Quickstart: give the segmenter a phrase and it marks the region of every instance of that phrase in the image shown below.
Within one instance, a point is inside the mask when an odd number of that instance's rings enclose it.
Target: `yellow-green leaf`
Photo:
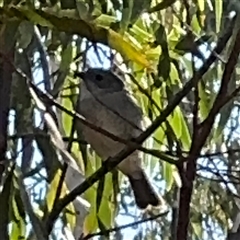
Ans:
[[[221,21],[223,9],[223,1],[221,0],[215,0],[215,13],[216,19],[215,17],[216,21],[216,33],[218,33],[220,31]]]

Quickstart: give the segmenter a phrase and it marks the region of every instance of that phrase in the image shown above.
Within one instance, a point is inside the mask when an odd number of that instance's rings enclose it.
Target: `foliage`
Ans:
[[[4,121],[0,121],[0,156],[5,165],[0,196],[1,209],[0,234],[5,239],[46,239],[48,234],[52,240],[61,235],[67,237],[67,228],[76,238],[76,226],[80,227],[84,237],[100,231],[99,235],[119,239],[135,239],[187,239],[182,235],[186,222],[188,239],[231,239],[231,231],[239,212],[239,121],[239,64],[237,52],[237,41],[239,29],[239,2],[224,0],[129,0],[61,0],[15,1],[1,0],[0,5],[0,92],[0,116],[2,120],[7,112],[4,107],[10,109],[7,139],[4,140]],[[154,214],[159,214],[159,210],[141,212],[137,210],[128,184],[123,176],[115,171],[108,173],[89,187],[81,196],[91,204],[90,208],[79,213],[74,202],[63,209],[59,208],[70,191],[98,170],[102,164],[101,159],[85,144],[80,132],[74,131],[74,111],[79,91],[78,87],[79,79],[74,78],[74,71],[98,65],[110,68],[126,76],[126,85],[136,98],[146,117],[154,122],[160,115],[163,119],[144,144],[144,164],[149,175],[166,202],[167,214],[162,214],[160,218],[151,218],[151,223],[143,221],[139,225],[120,231],[125,222],[146,219]],[[66,164],[61,168],[62,159],[68,162],[74,159],[82,173],[72,177],[70,181],[76,180],[73,187],[62,181],[67,171]],[[190,78],[195,81],[168,115],[167,111],[182,89],[191,82]],[[228,33],[230,39],[219,53],[214,48]],[[56,222],[51,217],[57,207],[60,213]],[[208,65],[209,54],[214,57],[214,63]],[[78,220],[78,214],[82,216],[80,224]],[[6,86],[11,86],[9,95]],[[7,140],[7,149],[3,143]],[[30,200],[26,200],[27,192]],[[203,72],[201,66],[206,68]]]

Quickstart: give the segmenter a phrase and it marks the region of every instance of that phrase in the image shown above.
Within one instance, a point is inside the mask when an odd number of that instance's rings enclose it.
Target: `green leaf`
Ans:
[[[173,170],[172,165],[166,162],[161,163],[164,165],[162,165],[163,167],[163,178],[166,182],[166,191],[170,191],[172,187],[174,181],[173,174]]]
[[[163,78],[164,81],[165,79],[165,81],[169,79],[170,72],[171,68],[171,65],[169,56],[167,54],[165,55],[166,54],[161,54],[160,59],[159,57],[158,68],[158,76]]]
[[[121,32],[124,33],[124,32],[127,28],[129,24],[131,15],[131,10],[133,10],[129,7],[127,8],[123,8],[122,13],[122,20],[121,18],[120,24]],[[130,2],[132,2],[131,0]]]
[[[26,231],[25,230],[26,227],[23,221],[21,220],[23,219],[21,219],[17,221],[13,221],[11,224],[11,229],[10,238],[13,239],[19,239],[24,240],[26,239],[25,236]]]
[[[47,206],[49,211],[49,213],[52,209],[56,194],[59,183],[60,178],[62,173],[62,172],[59,168],[56,173],[53,179],[50,184],[49,189],[46,195]],[[65,183],[64,183],[62,187],[62,192],[61,190],[60,198],[62,198],[65,194],[67,189]]]
[[[162,51],[167,50],[168,43],[167,42],[167,35],[165,29],[161,23],[155,33],[156,40],[156,44],[160,45],[163,49],[164,50]]]
[[[155,6],[150,9],[149,10],[148,12],[150,13],[157,12],[159,11],[167,8],[176,2],[176,0],[163,0]]]
[[[90,187],[84,194],[85,199],[89,202],[91,206],[90,211],[86,218],[85,217],[84,226],[84,234],[92,233],[92,232],[96,231],[97,227],[98,227],[97,216],[97,207],[96,203],[97,197],[97,191],[98,183],[96,183]],[[89,153],[88,155],[88,161],[85,167],[85,175],[88,176],[89,176],[98,169],[99,166],[100,168],[101,163],[99,158],[95,156],[94,158],[95,153],[92,157]]]
[[[55,176],[55,174],[57,170],[60,166],[60,164],[58,160],[58,156],[54,147],[53,146],[49,136],[46,136],[46,132],[42,130],[38,129],[36,129],[34,133],[36,134],[35,137],[37,144],[38,148],[40,151],[43,157],[46,170],[47,171],[48,179],[50,182]]]
[[[200,24],[199,26],[199,22],[198,19],[196,15],[195,14],[192,18],[191,25],[194,32],[194,33],[199,34],[201,33],[201,29],[202,31]],[[205,2],[201,0],[199,0],[202,2]]]
[[[180,116],[182,128],[182,132],[180,140],[183,146],[183,150],[185,151],[189,151],[191,144],[191,137],[188,126],[187,122],[184,117],[182,113],[181,111]]]
[[[75,209],[73,204],[69,204],[66,209],[65,214],[65,218],[66,216],[67,223],[70,227],[71,231],[72,229],[73,231],[76,226],[76,214]]]
[[[78,13],[79,13],[79,17],[82,19],[83,19],[87,20],[89,17],[88,9],[85,2],[80,1],[76,1],[76,5]]]
[[[97,219],[96,208],[92,206],[91,206],[89,214],[87,216],[84,221],[83,227],[83,231],[84,235],[86,235],[90,233],[92,233],[96,231],[98,227],[98,223]]]
[[[106,228],[110,228],[112,224],[114,218],[113,217],[114,204],[112,203],[111,198],[113,192],[112,181],[111,173],[105,174],[105,181],[101,183],[96,183],[89,189],[85,193],[85,198],[91,205],[91,210],[84,222],[84,228],[85,234],[91,233],[95,231],[99,227],[99,221],[96,221],[97,217]],[[94,156],[96,157],[89,157],[85,170],[85,174],[88,176],[94,172],[101,167],[102,163],[100,157]]]
[[[199,99],[200,97],[199,104],[199,108],[200,116],[199,116],[203,122],[205,120],[209,113],[211,108],[211,106],[209,102],[209,97],[205,88],[203,84],[203,83],[200,82],[198,86],[199,94]]]
[[[203,12],[205,8],[205,1],[199,0],[198,1],[198,6],[200,11]]]
[[[217,127],[214,133],[214,138],[216,142],[222,134],[223,136],[223,132],[230,117],[234,106],[234,102],[235,101],[231,100],[220,110],[220,119]]]
[[[26,213],[22,211],[25,210],[23,209],[19,209],[19,205],[16,200],[17,199],[13,199],[12,204],[13,211],[14,217],[14,218],[11,223],[12,223],[12,227],[11,236],[12,239],[25,239],[26,229],[26,225],[25,220],[22,213],[21,212],[23,212],[25,214]],[[23,208],[23,206],[21,207]]]
[[[115,205],[111,202],[113,192],[112,181],[111,183],[112,178],[111,173],[109,173],[105,175],[105,179],[104,190],[102,195],[102,199],[100,207],[98,211],[98,216],[101,221],[105,226],[108,229],[112,226],[114,218],[114,214],[113,209],[114,211]]]
[[[179,78],[179,74],[177,69],[174,63],[172,61],[170,64],[170,73],[171,85],[179,84],[181,83]]]
[[[133,4],[133,0],[123,0],[123,6],[122,13],[122,17],[120,22],[121,32],[124,33],[128,26],[129,25],[132,13]]]
[[[176,107],[172,114],[168,117],[168,120],[178,140],[179,139],[180,139],[182,135],[182,118],[181,111],[179,107]]]
[[[96,206],[97,212],[98,212],[102,201],[104,189],[105,183],[105,175],[103,179],[102,177],[99,181],[97,191]]]
[[[63,50],[61,56],[61,60],[62,58],[60,65],[60,69],[61,71],[65,71],[69,69],[70,65],[73,61],[73,48],[71,43],[69,43],[67,47],[64,49]]]
[[[191,222],[191,225],[193,229],[194,233],[198,238],[199,239],[203,239],[203,230],[201,222]]]
[[[29,7],[21,6],[22,7],[17,6],[17,7],[15,6],[11,8],[12,14],[21,19],[27,18],[30,21],[34,24],[38,24],[44,27],[54,28],[52,27],[54,27],[50,21],[49,21],[44,17],[43,17],[35,11],[33,10],[35,9],[30,9]]]
[[[220,32],[221,22],[222,15],[223,11],[223,1],[221,0],[215,0],[215,14],[216,18],[215,16],[216,22],[216,33]]]
[[[66,136],[70,136],[71,131],[72,127],[72,122],[73,118],[66,113],[64,112],[62,112],[62,119],[64,130]],[[61,104],[62,104],[66,109],[71,110],[73,109],[73,105],[71,100],[70,97],[65,97],[67,98],[62,98]],[[71,95],[71,91],[70,89],[66,89],[63,91],[63,95]]]
[[[33,37],[34,31],[34,27],[32,23],[28,21],[24,21],[19,25],[19,29],[18,30],[20,34],[20,37],[18,39],[19,47],[23,49],[27,48],[31,42]]]

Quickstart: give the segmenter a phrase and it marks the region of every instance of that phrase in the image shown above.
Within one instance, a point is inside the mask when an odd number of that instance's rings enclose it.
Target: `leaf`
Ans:
[[[161,54],[160,59],[159,57],[158,67],[157,65],[158,69],[158,76],[163,78],[164,81],[165,79],[165,81],[169,79],[170,72],[171,68],[170,57],[169,59],[168,55]]]
[[[48,181],[52,181],[52,180],[55,176],[55,174],[57,170],[60,166],[60,164],[58,160],[58,156],[52,144],[49,136],[46,136],[46,132],[42,130],[38,129],[35,129],[35,137],[37,144],[38,148],[40,151],[43,157],[44,162],[48,177]]]
[[[163,0],[155,6],[150,9],[149,10],[148,12],[150,13],[157,12],[161,10],[165,9],[170,6],[176,2],[176,0]]]
[[[108,229],[112,226],[114,218],[114,211],[115,205],[111,202],[113,192],[112,181],[111,183],[112,178],[111,173],[109,173],[105,175],[105,179],[104,190],[102,194],[102,199],[101,204],[98,211],[98,216],[101,221],[102,224]]]
[[[173,112],[168,118],[168,120],[178,140],[180,140],[183,146],[183,149],[187,151],[188,151],[191,143],[191,137],[189,131],[188,126],[186,122],[182,112],[179,106],[177,106]]]
[[[12,239],[25,239],[24,237],[26,233],[26,227],[25,218],[25,214],[23,205],[19,206],[19,200],[21,201],[20,195],[18,199],[17,198],[13,199],[12,204],[13,211],[14,217],[11,223],[12,223],[12,228],[11,235]]]
[[[20,34],[20,37],[18,38],[19,48],[20,48],[24,49],[28,47],[32,40],[34,32],[34,27],[31,22],[27,21],[23,21],[19,26],[19,28],[18,30]]]
[[[86,235],[90,233],[95,232],[98,226],[96,210],[96,208],[91,206],[89,214],[87,216],[84,221],[83,227],[83,231],[84,235]]]
[[[203,12],[205,8],[205,1],[199,0],[198,1],[198,6],[200,11]]]
[[[98,212],[102,201],[104,189],[105,183],[105,175],[103,179],[102,177],[99,181],[97,191],[96,206],[97,212]]]
[[[96,203],[97,197],[97,193],[96,188],[97,190],[98,183],[96,183],[90,187],[84,194],[85,199],[89,202],[91,206],[89,214],[87,216],[84,221],[84,233],[85,235],[93,232],[96,231],[97,227],[98,227],[97,216],[97,208]],[[88,176],[89,176],[98,169],[98,164],[99,166],[101,162],[97,162],[100,160],[97,157],[95,158],[89,154],[87,163],[85,167],[85,175]]]
[[[210,102],[209,97],[205,88],[202,82],[200,82],[198,86],[199,96],[200,100],[199,101],[199,108],[200,116],[199,116],[203,122],[206,119],[209,113],[211,108],[211,104],[208,102]]]
[[[202,31],[200,24],[199,26],[199,22],[198,19],[196,15],[195,14],[192,18],[191,25],[194,32],[194,33],[199,34],[201,33],[201,29]],[[203,2],[205,1],[199,0]]]
[[[131,15],[131,9],[129,8],[124,8],[122,11],[122,18],[120,22],[121,32],[125,33],[124,32],[127,28],[129,24]]]
[[[22,220],[21,218],[20,220],[16,221],[12,221],[11,225],[12,225],[11,229],[10,238],[13,239],[19,239],[24,240],[26,239],[25,236],[26,231],[25,230],[26,227],[23,221]]]
[[[181,118],[182,132],[180,140],[183,146],[183,150],[188,151],[189,151],[191,144],[191,138],[187,122],[184,117],[182,113],[182,112],[179,114],[180,120]]]
[[[217,127],[214,133],[214,138],[216,142],[222,134],[223,136],[223,132],[230,117],[234,106],[234,102],[235,101],[231,100],[220,110],[220,119]]]
[[[98,224],[100,231],[101,231],[104,233],[103,236],[108,237],[109,240],[109,233],[106,233],[107,229],[108,230],[105,225],[104,225],[99,217],[97,217],[98,223]]]
[[[50,184],[48,191],[46,195],[46,199],[48,211],[49,212],[51,211],[55,200],[57,191],[59,184],[60,179],[62,174],[62,172],[59,168]],[[67,221],[71,228],[72,229],[75,227],[76,223],[76,218],[75,209],[72,202],[67,207],[67,208],[65,212]],[[59,198],[61,198],[65,195],[67,191],[67,187],[65,182],[64,181],[62,187],[61,192]]]
[[[50,212],[52,209],[56,194],[59,183],[59,182],[62,172],[59,168],[50,184],[49,189],[46,195],[46,198],[48,210]],[[67,191],[66,187],[65,182],[62,187],[62,190],[60,194],[60,198],[61,198],[65,195],[66,189]]]
[[[63,49],[61,56],[61,60],[62,58],[60,65],[60,69],[61,71],[65,71],[68,70],[70,65],[73,60],[73,48],[70,42],[67,47]]]
[[[62,112],[62,119],[64,131],[66,136],[70,136],[71,131],[72,127],[72,124],[73,118],[66,113],[64,112]],[[61,103],[66,109],[71,110],[73,109],[73,104],[70,97],[65,97],[64,99],[63,97]],[[70,89],[66,89],[61,93],[64,95],[71,95],[71,91]],[[64,86],[66,86],[65,83]]]
[[[163,178],[166,182],[166,191],[170,191],[172,187],[174,181],[173,174],[173,170],[172,165],[166,162],[164,162],[162,163],[163,169]]]
[[[65,218],[66,216],[67,223],[70,227],[71,231],[72,229],[73,231],[76,226],[76,222],[77,218],[74,206],[73,204],[69,204],[66,209],[65,214]]]
[[[129,25],[132,13],[133,4],[133,0],[123,0],[123,2],[122,17],[120,23],[121,32],[124,33],[128,26]]]
[[[76,1],[76,7],[79,14],[79,16],[82,20],[83,19],[87,20],[89,16],[88,9],[86,6],[86,3],[81,1]]]
[[[155,33],[156,40],[156,44],[160,45],[163,49],[164,50],[162,51],[167,50],[168,43],[167,42],[167,37],[165,29],[161,23]]]
[[[121,54],[124,59],[133,61],[142,66],[143,67],[145,67],[151,69],[151,68],[150,64],[146,58],[137,48],[133,46],[133,44],[129,41],[124,40],[122,36],[119,34],[110,29],[109,28],[108,39],[109,46],[117,50]]]
[[[181,83],[179,78],[179,74],[174,62],[170,62],[170,74],[171,84],[173,88],[174,86],[172,85],[179,84]]]
[[[21,19],[27,18],[29,21],[35,24],[38,24],[44,27],[54,28],[52,27],[54,27],[51,22],[47,20],[47,19],[43,17],[35,11],[34,10],[29,8],[29,7],[22,6],[20,7],[13,7],[11,8],[9,13],[13,14]]]
[[[46,11],[38,10],[30,10],[24,7],[12,7],[7,13],[12,17],[17,17],[21,19],[25,19],[26,18],[35,24],[52,28],[56,27],[60,31],[72,34],[77,34],[82,37],[86,37],[89,41],[102,43],[118,51],[122,55],[124,59],[129,61],[133,61],[142,66],[142,67],[151,68],[150,64],[146,58],[146,56],[139,51],[131,42],[129,39],[125,40],[121,35],[114,31],[110,29],[98,26],[93,23],[84,21],[84,20],[74,18],[70,18],[65,16],[59,17],[61,14],[60,10],[57,15],[51,14]],[[0,14],[5,11],[2,9],[0,9]]]
[[[215,13],[216,19],[215,17],[216,21],[216,33],[219,33],[220,32],[221,22],[222,15],[223,11],[223,1],[221,0],[215,0]]]
[[[191,225],[193,229],[194,233],[198,238],[199,239],[203,239],[203,230],[201,222],[191,222]]]
[[[234,99],[232,99],[220,109],[220,119],[217,127],[215,132],[214,133],[214,137],[215,141],[219,140],[219,137],[222,135],[227,123],[228,123],[230,117],[235,105],[234,104]],[[238,82],[237,70],[235,70],[232,74],[231,78],[228,85],[228,93],[232,93],[237,87],[236,83]]]
[[[176,107],[172,114],[168,117],[168,120],[173,130],[175,135],[176,135],[177,139],[180,139],[182,134],[182,126],[181,111],[179,107]]]

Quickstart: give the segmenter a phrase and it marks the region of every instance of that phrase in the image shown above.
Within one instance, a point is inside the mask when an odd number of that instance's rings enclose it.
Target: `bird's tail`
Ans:
[[[161,200],[160,198],[155,191],[148,180],[148,179],[144,172],[142,170],[140,177],[137,178],[137,179],[130,176],[128,176],[134,195],[137,206],[141,209],[145,209],[148,205],[157,206],[161,204]]]

